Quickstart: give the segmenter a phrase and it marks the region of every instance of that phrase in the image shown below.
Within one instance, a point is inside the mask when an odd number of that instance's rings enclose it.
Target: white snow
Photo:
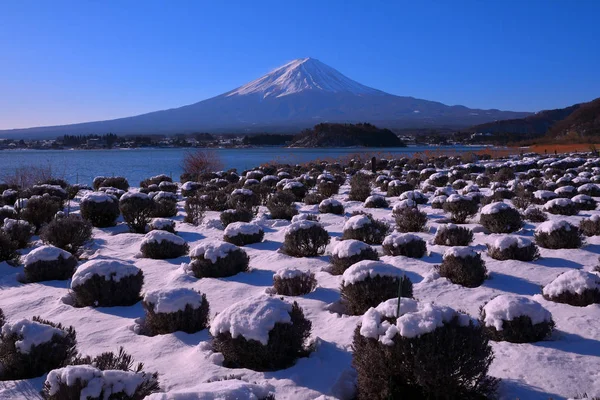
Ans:
[[[19,338],[15,343],[15,347],[20,353],[27,354],[31,351],[31,348],[50,341],[54,335],[64,337],[67,333],[60,329],[44,324],[26,319],[22,319],[13,323],[6,322],[2,327],[2,334],[5,336],[16,334]]]
[[[116,260],[104,259],[95,259],[86,262],[78,267],[72,278],[71,287],[72,288],[79,286],[83,284],[95,275],[102,277],[107,281],[111,280],[116,282],[125,277],[139,274],[140,269],[134,265]]]
[[[344,223],[343,230],[355,230],[363,228],[363,227],[371,224],[371,221],[369,217],[363,214],[359,215],[356,215],[351,217]]]
[[[147,233],[144,237],[142,244],[157,243],[161,243],[164,241],[172,243],[178,245],[183,245],[186,243],[184,239],[177,235],[173,233],[167,231],[161,230],[154,230]]]
[[[481,210],[481,214],[484,215],[488,215],[493,214],[509,209],[514,208],[509,205],[509,204],[502,202],[495,202],[484,206]]]
[[[557,195],[555,192],[547,190],[537,190],[533,192],[534,197],[537,199],[541,200],[545,200],[552,199],[557,197]]]
[[[275,390],[273,386],[267,383],[251,383],[236,379],[227,379],[204,383],[202,383],[190,389],[171,390],[166,393],[155,393],[146,397],[144,400],[259,400],[265,398]]]
[[[324,207],[331,206],[335,206],[337,207],[342,205],[343,204],[339,201],[335,199],[331,198],[329,198],[322,200],[319,204],[319,208]]]
[[[211,323],[210,330],[211,335],[215,336],[221,333],[229,332],[234,339],[241,336],[248,340],[255,340],[264,345],[268,345],[269,333],[274,327],[276,323],[291,323],[290,313],[293,305],[276,297],[262,296],[256,297],[247,299],[233,304],[225,309],[216,316]]]
[[[534,325],[547,321],[552,321],[552,314],[539,303],[525,296],[504,294],[496,297],[487,303],[483,308],[485,315],[484,322],[485,326],[492,326],[499,331],[503,329],[503,321],[511,321],[516,318],[524,316],[529,317]]]
[[[444,252],[443,257],[445,259],[449,257],[462,258],[470,257],[474,257],[478,254],[472,247],[466,246],[453,246],[448,249]]]
[[[152,228],[159,230],[164,230],[168,228],[174,228],[175,226],[175,221],[165,218],[153,218],[150,224]]]
[[[600,277],[596,274],[580,270],[570,270],[563,273],[543,288],[543,294],[550,297],[555,297],[563,293],[568,292],[576,294],[582,294],[587,289],[595,290],[594,289],[600,290]]]
[[[123,194],[120,198],[120,202],[122,202],[125,200],[132,198],[149,199],[149,197],[147,194],[137,191],[131,191]]]
[[[369,245],[359,240],[350,239],[348,240],[343,240],[336,244],[332,251],[332,255],[341,258],[348,258],[359,254],[363,251],[372,248]]]
[[[413,208],[417,207],[417,204],[414,200],[410,199],[405,199],[396,203],[393,207],[392,211],[394,212],[398,212],[405,208]]]
[[[289,268],[284,268],[277,270],[275,274],[274,273],[274,277],[277,277],[281,279],[291,279],[305,275],[308,275],[309,273],[308,271],[304,271],[296,268],[291,267]]]
[[[542,233],[546,233],[550,234],[554,231],[562,229],[569,231],[574,227],[567,221],[563,220],[549,220],[542,223],[536,228],[535,233],[537,234]]]
[[[108,194],[104,192],[89,192],[85,194],[81,200],[81,202],[89,202],[98,203],[111,202],[109,203],[117,202],[117,198],[114,195]]]
[[[305,186],[300,182],[296,181],[292,181],[287,183],[283,186],[283,190],[291,190],[294,188],[301,188]]]
[[[228,224],[224,231],[224,235],[228,237],[234,237],[240,235],[251,235],[258,234],[262,232],[262,228],[258,224],[245,222],[236,222]]]
[[[6,231],[10,230],[18,225],[31,227],[30,228],[31,230],[33,233],[34,229],[27,221],[23,220],[17,220],[9,218],[4,218],[4,223],[2,229]]]
[[[565,198],[557,198],[548,201],[545,203],[544,208],[545,210],[549,210],[551,208],[555,206],[560,207],[565,207],[572,206],[573,202],[569,199]]]
[[[153,311],[157,313],[172,313],[184,310],[188,304],[195,309],[199,308],[203,303],[202,294],[192,289],[184,288],[176,288],[174,289],[161,289],[145,293],[143,300],[146,303],[151,303],[153,306]]]
[[[345,286],[363,281],[369,277],[373,278],[377,276],[383,276],[400,278],[404,275],[404,271],[390,264],[379,261],[364,260],[354,264],[344,271],[342,278],[342,285]]]
[[[285,230],[285,234],[287,235],[299,230],[302,230],[309,229],[315,226],[320,226],[322,225],[318,222],[309,220],[299,220],[301,221],[294,222],[289,225]]]
[[[384,93],[360,84],[348,78],[334,69],[313,58],[302,58],[290,62],[260,78],[223,95],[227,97],[234,96],[258,95],[263,98],[272,97],[281,97],[305,91],[318,91],[334,93],[345,92],[361,95],[383,95]]]
[[[385,201],[385,197],[380,195],[372,195],[368,197],[367,197],[364,203],[364,204],[376,202]]]
[[[190,251],[190,258],[203,258],[209,260],[213,263],[216,263],[218,258],[225,258],[230,252],[235,251],[240,248],[228,242],[201,242]]]
[[[237,189],[233,190],[231,194],[232,196],[236,195],[245,196],[251,196],[253,195],[253,191],[249,189],[241,188],[242,189]]]
[[[58,260],[61,255],[63,259],[67,259],[73,256],[68,252],[59,248],[49,245],[44,245],[33,250],[29,253],[22,259],[22,263],[27,266],[39,261],[53,261]]]
[[[78,380],[83,383],[85,387],[81,392],[80,399],[95,398],[99,398],[102,393],[106,399],[110,396],[114,394],[123,392],[129,396],[133,396],[137,388],[148,378],[143,374],[129,371],[113,370],[108,370],[102,371],[90,365],[79,365],[75,366],[70,366],[50,371],[45,381],[49,386],[49,393],[54,396],[58,391],[61,383],[71,386],[75,385]]]
[[[418,241],[423,240],[418,236],[411,233],[402,233],[394,232],[384,238],[382,245],[396,247],[401,246],[413,241]]]
[[[522,248],[530,246],[532,242],[528,239],[519,236],[509,235],[501,236],[496,239],[493,244],[493,247],[503,251],[511,247],[516,246],[519,248]]]

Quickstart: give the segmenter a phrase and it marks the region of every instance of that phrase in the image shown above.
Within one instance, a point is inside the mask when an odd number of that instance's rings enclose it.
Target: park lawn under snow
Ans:
[[[323,271],[328,265],[328,256],[312,258],[293,258],[278,252],[289,222],[269,219],[260,215],[254,220],[265,232],[264,242],[243,247],[249,253],[251,271],[222,279],[198,279],[186,273],[180,264],[190,262],[189,256],[168,260],[139,259],[140,245],[145,235],[129,233],[122,221],[114,228],[94,229],[94,242],[84,256],[88,258],[114,258],[132,263],[144,272],[144,292],[174,288],[191,288],[205,293],[210,304],[211,318],[234,303],[262,295],[272,284],[273,273],[285,267],[314,272],[319,285],[313,293],[289,299],[297,301],[312,324],[312,336],[317,348],[308,358],[299,359],[295,365],[285,370],[264,373],[243,369],[228,369],[219,365],[219,357],[206,350],[209,337],[208,329],[195,334],[179,332],[151,337],[134,333],[135,319],[144,315],[141,303],[128,307],[96,308],[74,308],[61,300],[68,294],[70,281],[57,281],[27,284],[18,283],[17,276],[23,270],[0,263],[0,305],[10,322],[39,315],[43,318],[76,327],[79,352],[88,355],[117,350],[121,345],[150,372],[158,371],[162,390],[192,391],[202,383],[234,375],[243,381],[273,386],[277,399],[314,399],[323,395],[329,398],[350,399],[353,393],[353,381],[351,344],[354,330],[361,317],[335,314],[328,306],[340,300],[339,289],[343,278]],[[472,289],[453,284],[434,273],[434,265],[439,264],[448,247],[430,244],[439,223],[445,222],[445,213],[427,205],[419,207],[429,215],[428,232],[416,234],[427,240],[429,255],[421,259],[382,256],[381,261],[401,268],[414,284],[414,297],[421,302],[429,302],[463,311],[474,317],[479,317],[479,307],[501,293],[528,296],[550,311],[556,324],[556,331],[551,340],[528,344],[514,344],[506,342],[491,342],[495,353],[489,374],[502,379],[499,395],[502,399],[529,399],[568,398],[586,392],[591,395],[600,394],[600,304],[578,307],[545,301],[541,295],[541,288],[562,273],[574,268],[589,271],[597,264],[600,251],[600,237],[586,238],[587,245],[579,250],[549,250],[540,248],[541,258],[535,262],[497,261],[484,254],[486,246],[504,235],[484,234],[476,222],[466,225],[477,230],[471,247],[482,253],[491,277],[482,286]],[[223,230],[218,228],[218,212],[208,212],[205,222],[200,228],[183,223],[183,202],[179,202],[176,231],[192,248],[201,243],[222,239]],[[320,213],[320,219],[332,238],[327,254],[335,247],[350,213],[363,209],[362,203],[346,201],[348,186],[344,185],[336,199],[342,201],[346,209],[346,217]],[[0,399],[37,399],[45,377],[22,381],[0,382]],[[391,208],[366,210],[377,218],[393,224]],[[569,217],[547,214],[551,220],[565,219],[573,223],[600,211],[581,211],[578,216]],[[536,224],[527,223],[516,235],[532,240]],[[318,213],[318,206],[302,206],[301,212]],[[388,198],[392,207],[399,198]],[[226,381],[215,385],[227,385]]]

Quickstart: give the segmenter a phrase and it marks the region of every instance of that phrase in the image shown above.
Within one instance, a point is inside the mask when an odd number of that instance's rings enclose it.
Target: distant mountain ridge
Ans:
[[[474,132],[496,134],[510,134],[513,140],[527,140],[539,138],[556,139],[569,137],[575,141],[585,138],[600,137],[600,98],[589,102],[576,104],[562,109],[545,110],[524,118],[499,121],[473,126],[467,130]]]
[[[0,137],[52,138],[67,134],[97,134],[114,133],[119,135],[136,134],[166,134],[200,132],[297,132],[321,122],[334,122],[345,123],[370,122],[384,128],[452,127],[464,127],[491,121],[525,117],[531,113],[505,111],[472,109],[462,106],[450,106],[437,102],[390,94],[363,85],[345,76],[335,69],[312,58],[303,58],[292,61],[254,81],[218,96],[186,106],[118,119],[59,126],[41,127],[0,131]]]

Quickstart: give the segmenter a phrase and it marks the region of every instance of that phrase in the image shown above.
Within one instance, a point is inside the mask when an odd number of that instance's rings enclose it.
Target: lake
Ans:
[[[182,170],[181,164],[185,153],[196,149],[176,148],[142,148],[140,149],[91,150],[10,150],[0,151],[0,178],[5,174],[9,174],[18,167],[31,165],[44,166],[48,165],[52,167],[53,175],[64,178],[71,183],[90,184],[95,176],[125,176],[134,187],[143,179],[163,173],[172,176],[173,180],[178,180]],[[238,172],[258,166],[269,161],[275,161],[295,164],[320,159],[336,159],[355,154],[359,154],[369,157],[373,154],[403,156],[409,156],[415,153],[427,151],[469,152],[484,148],[476,146],[411,146],[402,148],[289,148],[275,147],[228,149],[213,149],[221,160],[224,169],[236,168]]]

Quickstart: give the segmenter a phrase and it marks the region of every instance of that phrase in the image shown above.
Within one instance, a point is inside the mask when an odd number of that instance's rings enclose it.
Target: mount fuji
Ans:
[[[295,132],[322,122],[368,122],[387,128],[462,127],[499,120],[525,117],[531,113],[505,111],[472,109],[462,106],[450,106],[437,102],[390,94],[361,84],[347,77],[333,68],[313,58],[303,58],[292,61],[249,83],[221,95],[186,106],[118,119],[58,126],[27,128],[0,131],[0,135],[5,137],[52,138],[66,134],[97,134],[112,133],[124,135],[131,134],[166,134],[200,132]]]

